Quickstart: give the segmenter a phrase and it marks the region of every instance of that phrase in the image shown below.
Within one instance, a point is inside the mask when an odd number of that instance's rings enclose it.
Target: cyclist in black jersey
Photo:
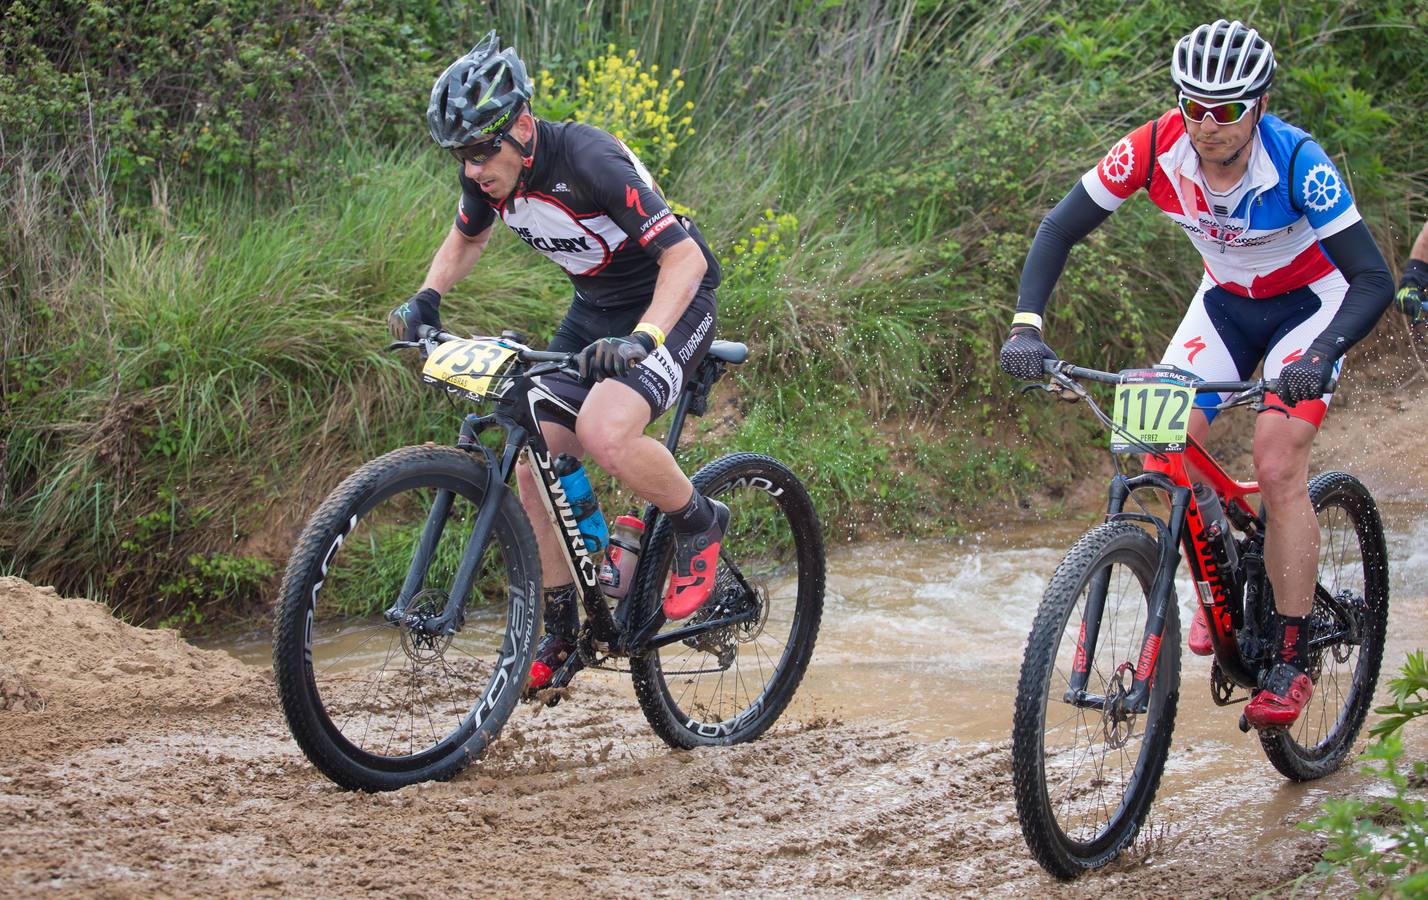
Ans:
[[[710,595],[729,512],[723,504],[699,495],[663,444],[643,433],[650,422],[671,406],[713,342],[720,268],[695,225],[671,211],[646,167],[622,141],[588,124],[540,122],[530,112],[531,87],[523,64],[512,48],[502,49],[494,31],[436,79],[427,113],[431,137],[460,161],[460,198],[454,225],[436,253],[420,291],[390,313],[393,335],[410,340],[420,324],[440,326],[439,299],[476,266],[499,218],[524,242],[562,267],[574,285],[574,298],[548,349],[584,352],[586,380],[558,374],[542,379],[567,408],[542,412],[542,434],[552,454],[589,455],[606,471],[670,516],[677,539],[676,567],[663,606],[670,619],[691,615]],[[530,687],[541,687],[573,649],[579,624],[574,578],[560,549],[529,464],[518,466],[519,490],[537,536],[545,585],[545,633],[532,668]]]

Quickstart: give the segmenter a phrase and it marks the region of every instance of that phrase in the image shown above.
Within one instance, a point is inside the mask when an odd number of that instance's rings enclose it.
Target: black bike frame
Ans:
[[[423,589],[427,566],[444,529],[453,499],[451,491],[438,490],[396,604],[384,614],[389,621],[403,623],[428,635],[455,634],[464,624],[462,613],[489,540],[496,512],[504,501],[519,458],[525,452],[542,488],[541,496],[560,540],[566,563],[580,590],[593,638],[601,652],[622,655],[638,654],[750,619],[754,610],[691,625],[654,637],[665,620],[661,612],[632,630],[628,622],[628,607],[643,579],[636,577],[628,594],[614,614],[599,586],[596,564],[588,549],[538,424],[537,407],[546,403],[572,416],[576,412],[543,387],[536,378],[571,367],[572,354],[521,350],[519,360],[539,364],[514,375],[490,415],[468,414],[463,421],[456,447],[484,455],[487,477],[478,511],[442,612],[431,617],[408,612],[409,601]],[[718,361],[706,358],[706,377],[687,381],[676,406],[664,445],[674,454],[690,409],[718,376]],[[496,427],[506,434],[500,457],[479,439],[481,433]],[[641,546],[641,570],[647,560],[646,547],[659,511],[647,507]],[[438,341],[454,337],[442,334]]]

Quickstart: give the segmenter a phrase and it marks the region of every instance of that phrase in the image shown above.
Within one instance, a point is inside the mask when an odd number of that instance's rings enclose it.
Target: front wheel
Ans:
[[[779,461],[758,454],[740,453],[717,459],[699,470],[691,481],[700,493],[729,505],[731,520],[722,541],[714,589],[708,601],[688,619],[662,625],[661,633],[722,618],[738,621],[649,651],[631,660],[633,683],[643,711],[656,733],[671,746],[683,748],[735,744],[755,739],[775,722],[791,699],[809,663],[820,623],[824,595],[825,563],[821,529],[812,503],[801,481]],[[669,519],[661,517],[648,545],[634,589],[639,592],[632,621],[643,623],[662,616],[662,599],[673,567],[674,541]]]
[[[512,492],[502,490],[502,499],[489,511],[487,468],[470,453],[451,447],[423,446],[398,449],[366,464],[342,482],[310,518],[295,548],[282,582],[274,633],[273,663],[282,709],[299,747],[317,768],[342,787],[372,791],[396,789],[416,782],[451,778],[478,756],[501,729],[516,702],[529,669],[539,616],[541,573],[529,522]],[[479,512],[493,513],[489,540],[480,560],[468,560],[467,545]],[[475,583],[460,605],[447,602],[459,571],[474,564]]]
[[[1372,703],[1383,654],[1389,595],[1386,546],[1377,507],[1367,489],[1353,475],[1330,471],[1311,480],[1308,492],[1318,520],[1320,541],[1315,597],[1311,614],[1308,672],[1314,683],[1313,696],[1295,724],[1288,729],[1261,733],[1261,745],[1272,764],[1286,777],[1300,781],[1316,779],[1335,771],[1350,752]]]
[[[1172,590],[1146,709],[1137,711],[1122,703],[1141,658],[1141,647],[1157,565],[1157,543],[1144,531],[1128,523],[1111,522],[1085,533],[1061,562],[1048,585],[1028,639],[1016,696],[1012,754],[1017,811],[1025,840],[1034,857],[1051,874],[1066,881],[1109,862],[1135,838],[1153,799],[1167,758],[1178,698],[1180,640],[1176,606]],[[1071,696],[1073,668],[1084,669],[1089,675],[1082,697]],[[1084,649],[1086,634],[1098,624],[1100,631],[1088,658]]]

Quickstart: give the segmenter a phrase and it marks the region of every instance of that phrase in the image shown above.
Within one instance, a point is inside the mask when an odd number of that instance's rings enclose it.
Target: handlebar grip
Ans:
[[[429,325],[423,324],[418,326],[417,331],[417,336],[418,340],[430,340],[440,343],[460,339],[458,335],[446,332]]]

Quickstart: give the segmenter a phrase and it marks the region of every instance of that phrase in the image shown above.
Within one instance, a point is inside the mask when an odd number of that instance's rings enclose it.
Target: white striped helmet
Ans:
[[[1176,43],[1172,61],[1172,79],[1181,92],[1198,98],[1221,101],[1258,98],[1268,92],[1276,68],[1272,47],[1258,33],[1238,20],[1231,22],[1220,19],[1213,23],[1201,25]]]

